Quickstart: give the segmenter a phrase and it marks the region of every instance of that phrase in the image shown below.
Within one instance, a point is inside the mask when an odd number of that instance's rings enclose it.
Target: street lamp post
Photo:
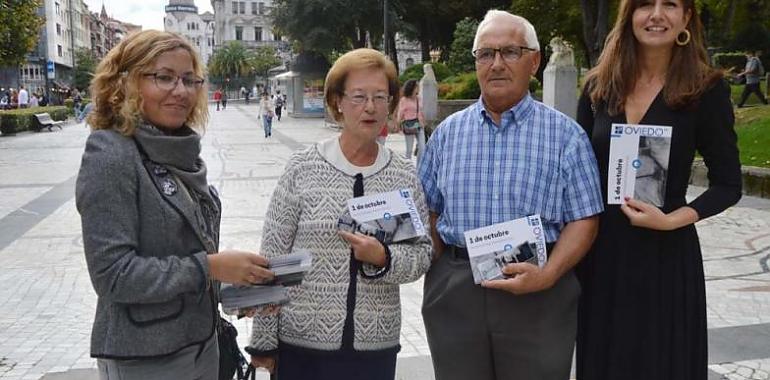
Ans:
[[[390,57],[389,50],[390,52],[389,45],[389,40],[388,5],[388,0],[383,0],[383,15],[384,31],[384,35],[383,42],[384,52],[386,56]]]

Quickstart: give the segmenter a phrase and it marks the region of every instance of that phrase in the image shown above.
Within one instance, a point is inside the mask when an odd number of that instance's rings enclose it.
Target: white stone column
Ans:
[[[577,83],[578,71],[574,64],[573,54],[571,48],[565,44],[561,38],[555,37],[550,43],[553,53],[543,74],[543,101],[546,105],[550,106],[575,119],[577,111]]]

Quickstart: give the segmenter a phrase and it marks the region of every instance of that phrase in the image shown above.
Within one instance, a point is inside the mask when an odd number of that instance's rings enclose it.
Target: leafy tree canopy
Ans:
[[[0,3],[0,66],[7,66],[16,67],[22,64],[26,60],[26,56],[33,50],[38,40],[40,28],[43,24],[43,18],[37,15],[37,11],[41,4],[41,0],[2,0]]]
[[[75,60],[76,62],[73,75],[73,83],[76,88],[83,90],[87,89],[89,86],[94,72],[97,65],[97,61],[91,50],[86,48],[81,48],[75,51]]]

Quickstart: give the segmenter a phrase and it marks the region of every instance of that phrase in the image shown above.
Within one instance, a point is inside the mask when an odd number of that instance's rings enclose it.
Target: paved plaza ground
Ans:
[[[23,134],[0,138],[0,379],[11,380],[95,379],[95,361],[89,357],[89,337],[96,299],[85,267],[79,219],[74,200],[74,184],[88,131],[83,124],[70,123],[61,131]],[[746,197],[739,205],[718,216],[699,223],[707,279],[710,379],[770,379],[770,201]],[[285,118],[274,123],[273,138],[265,139],[257,121],[255,104],[245,105],[237,103],[218,113],[212,108],[210,125],[203,140],[203,155],[208,165],[210,182],[220,189],[224,205],[221,235],[221,247],[258,250],[265,211],[274,186],[291,152],[337,134],[336,130],[326,127],[322,120]],[[402,287],[403,320],[398,369],[398,379],[421,380],[434,379],[420,312],[422,281]],[[403,135],[389,137],[387,145],[402,155],[405,149]],[[249,323],[235,320],[241,345],[249,335]]]

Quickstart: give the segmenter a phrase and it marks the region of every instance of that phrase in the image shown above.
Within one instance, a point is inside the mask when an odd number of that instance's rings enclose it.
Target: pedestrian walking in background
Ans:
[[[30,94],[29,107],[32,108],[38,107],[39,103],[39,99],[35,93]]]
[[[417,141],[417,146],[415,152],[415,157],[419,159],[420,156],[425,149],[425,134],[424,127],[425,123],[420,108],[418,84],[416,80],[411,79],[405,82],[402,89],[402,95],[399,101],[396,117],[396,121],[400,131],[404,134],[406,146],[405,158],[411,159],[413,149],[415,140]]]
[[[435,256],[434,263],[426,276],[422,312],[437,380],[569,380],[577,323],[577,302],[580,289],[572,269],[588,250],[595,236],[602,204],[596,161],[586,134],[571,118],[533,99],[528,90],[529,80],[538,70],[541,54],[535,29],[526,19],[501,11],[491,10],[477,28],[472,52],[482,96],[477,102],[445,119],[432,134],[418,166],[429,209]],[[536,214],[540,216],[549,259],[542,268],[528,263],[507,264],[503,270],[508,278],[475,285],[463,232]]]
[[[673,127],[661,208],[634,198],[627,199],[624,205],[605,205],[596,242],[577,268],[582,287],[577,344],[577,379],[582,380],[702,380],[707,378],[707,329],[705,284],[701,251],[694,223],[719,213],[737,202],[741,196],[741,173],[729,87],[719,71],[709,67],[701,22],[694,0],[659,0],[644,2],[625,0],[620,3],[617,20],[596,67],[588,73],[584,92],[579,102],[578,120],[590,137],[598,161],[602,184],[608,183],[612,125],[635,124]],[[686,200],[688,180],[696,151],[701,155],[708,169],[709,189],[691,201]],[[601,189],[605,203],[609,196],[606,185]]]
[[[285,105],[285,101],[280,92],[280,90],[279,89],[276,93],[275,101],[275,114],[278,121],[281,121],[282,111]]]
[[[85,259],[97,300],[90,347],[91,356],[97,359],[99,378],[105,380],[217,379],[219,359],[216,330],[218,320],[217,295],[220,281],[244,285],[272,279],[265,258],[250,252],[218,249],[221,207],[216,190],[207,183],[205,165],[200,156],[200,133],[207,122],[207,97],[202,76],[205,69],[195,50],[184,37],[171,33],[149,30],[130,35],[108,53],[96,69],[90,91],[97,106],[88,119],[93,130],[87,140],[76,184],[76,205],[81,217]]]
[[[226,90],[221,92],[221,96],[222,110],[226,109],[227,104],[228,100],[228,94]]]
[[[19,108],[28,108],[29,104],[29,94],[28,92],[22,84],[18,93],[18,102]]]
[[[325,101],[327,110],[342,127],[340,135],[297,152],[292,156],[279,180],[268,207],[263,233],[262,253],[271,258],[288,254],[297,249],[306,249],[313,254],[313,265],[300,285],[290,288],[290,301],[280,311],[280,315],[255,317],[250,344],[247,349],[255,366],[271,368],[277,364],[277,378],[283,380],[394,380],[399,343],[401,311],[399,297],[399,285],[417,280],[428,269],[430,262],[430,241],[427,235],[388,245],[370,236],[337,231],[339,217],[347,211],[347,199],[402,189],[410,189],[421,218],[428,218],[425,203],[412,163],[375,142],[379,131],[395,107],[398,96],[397,74],[394,65],[380,52],[370,49],[356,49],[341,56],[328,72],[325,82]]]
[[[213,97],[214,101],[215,99],[216,105],[216,110],[219,111],[220,109],[221,102],[222,98],[222,93],[221,88],[219,88],[214,92]]]
[[[761,89],[761,80],[765,73],[763,66],[759,58],[762,52],[760,51],[753,52],[747,50],[746,55],[747,61],[744,70],[736,76],[740,77],[745,77],[745,83],[741,98],[737,106],[739,108],[743,107],[746,101],[751,94],[755,94],[761,102],[767,106],[768,102]]]
[[[273,102],[270,98],[267,92],[263,92],[260,100],[258,116],[262,122],[265,138],[271,137],[272,122],[274,115],[274,107]]]

